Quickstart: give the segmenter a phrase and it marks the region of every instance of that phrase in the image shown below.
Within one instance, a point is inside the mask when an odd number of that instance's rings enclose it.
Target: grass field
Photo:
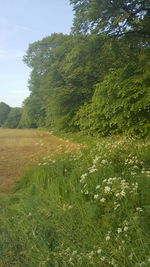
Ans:
[[[48,133],[43,131],[33,130],[20,130],[0,129],[0,197],[7,193],[11,190],[14,183],[20,176],[23,171],[31,165],[38,161],[42,156],[48,156],[52,158],[56,155],[65,151],[66,150],[75,150],[79,148],[79,146],[70,142],[64,140],[56,137]]]
[[[45,151],[40,160],[27,170],[17,184],[15,191],[7,197],[1,199],[0,204],[1,209],[0,226],[0,266],[5,267],[52,267],[66,267],[70,266],[81,267],[129,267],[150,266],[150,150],[150,142],[137,140],[130,138],[116,136],[97,140],[93,139],[92,143],[85,148],[80,147],[66,141],[59,140],[64,143],[65,151],[60,153],[60,143],[55,151],[54,149],[51,157],[47,149],[49,137],[44,136],[40,138],[42,143],[46,140]]]

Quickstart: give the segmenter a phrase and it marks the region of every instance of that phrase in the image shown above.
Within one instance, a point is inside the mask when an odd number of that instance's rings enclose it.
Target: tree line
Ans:
[[[24,128],[43,127],[54,128],[68,132],[77,131],[82,131],[83,133],[95,136],[105,136],[113,134],[126,134],[144,136],[148,135],[149,130],[150,106],[150,26],[150,5],[149,0],[118,0],[113,1],[107,0],[103,1],[95,0],[70,0],[74,11],[74,19],[72,29],[69,35],[55,33],[29,45],[29,47],[23,60],[26,65],[31,68],[31,72],[28,85],[30,92],[30,96],[24,101],[19,122],[19,127]]]
[[[0,102],[0,127],[13,128],[19,128],[20,118],[21,120],[22,109],[18,107],[14,107],[14,108],[9,106],[9,105],[3,102]]]

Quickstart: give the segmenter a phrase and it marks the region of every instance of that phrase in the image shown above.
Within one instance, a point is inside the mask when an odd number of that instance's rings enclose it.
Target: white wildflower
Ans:
[[[77,254],[77,251],[73,251],[72,254],[73,256]]]
[[[139,207],[137,207],[136,210],[138,212],[143,212],[143,209]]]
[[[94,195],[94,199],[96,199],[100,196],[97,194],[96,194]]]
[[[89,168],[89,173],[92,173],[97,171],[99,169],[95,168],[91,168],[90,170]]]
[[[107,193],[111,191],[111,188],[108,186],[107,185],[104,189],[105,193]]]
[[[119,193],[123,196],[125,196],[126,195],[125,191],[122,191]]]
[[[105,239],[107,240],[105,241],[109,241],[110,240],[110,236],[108,234]]]
[[[101,254],[102,251],[103,250],[99,248],[97,251],[97,254]]]
[[[97,162],[100,158],[99,156],[96,156],[94,160],[93,159],[93,164],[96,164]]]
[[[106,164],[109,162],[106,160],[102,160],[101,163],[105,165]]]
[[[83,183],[84,182],[86,177],[87,177],[87,173],[83,174],[82,174],[80,178],[81,178],[80,181],[80,183]]]
[[[100,185],[97,185],[96,188],[96,190],[100,188]]]
[[[131,175],[134,175],[132,176],[136,175],[136,172],[131,172]]]
[[[122,232],[122,229],[120,228],[117,229],[118,234]]]
[[[82,179],[87,177],[87,173],[83,174],[82,174],[80,178]]]
[[[113,257],[111,260],[111,263],[114,267],[115,263],[115,259]]]
[[[86,178],[81,178],[80,181],[80,183],[84,183],[85,179]]]
[[[128,232],[128,227],[126,225],[123,230],[126,232],[127,230]]]
[[[117,210],[118,207],[120,207],[120,204],[119,203],[115,205],[114,210]]]
[[[139,264],[140,267],[142,266],[145,266],[145,262],[144,261],[140,263]]]
[[[104,203],[106,200],[107,199],[104,198],[100,199],[100,202]]]
[[[96,166],[96,165],[92,165],[92,166],[87,169],[89,170],[97,167]]]
[[[94,255],[94,251],[92,251],[89,253],[93,256]]]

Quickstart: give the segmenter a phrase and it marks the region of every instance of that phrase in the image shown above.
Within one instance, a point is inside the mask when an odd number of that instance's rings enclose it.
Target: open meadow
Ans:
[[[52,159],[55,155],[60,153],[65,150],[74,150],[78,149],[78,145],[76,145],[70,142],[66,142],[65,140],[58,138],[46,132],[37,130],[28,130],[4,129],[0,129],[0,196],[8,193],[11,189],[15,182],[20,176],[23,171],[31,165],[35,164],[42,156],[47,156]]]
[[[5,168],[10,165],[10,172],[19,167],[24,163],[28,165],[28,169],[24,170],[12,193],[0,199],[1,216],[0,221],[0,267],[35,267],[39,266],[50,267],[66,267],[70,266],[81,267],[127,267],[150,266],[150,166],[149,162],[150,152],[150,141],[143,141],[119,136],[97,139],[93,139],[90,145],[87,141],[87,147],[81,146],[40,131],[13,131],[1,130],[1,149],[5,156],[5,162],[3,156],[3,167],[0,172],[6,175],[6,183],[10,183]],[[15,173],[12,177],[13,182],[17,177]],[[6,151],[12,151],[8,156]],[[34,165],[30,164],[31,158]]]

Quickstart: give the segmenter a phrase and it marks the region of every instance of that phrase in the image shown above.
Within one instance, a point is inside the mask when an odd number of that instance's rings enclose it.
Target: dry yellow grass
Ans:
[[[26,167],[37,162],[40,158],[44,156],[48,156],[52,157],[57,154],[64,152],[64,151],[77,150],[79,149],[79,145],[75,144],[52,135],[47,132],[36,130],[22,130],[0,129],[0,194],[1,196],[10,192],[15,182],[20,176]]]

